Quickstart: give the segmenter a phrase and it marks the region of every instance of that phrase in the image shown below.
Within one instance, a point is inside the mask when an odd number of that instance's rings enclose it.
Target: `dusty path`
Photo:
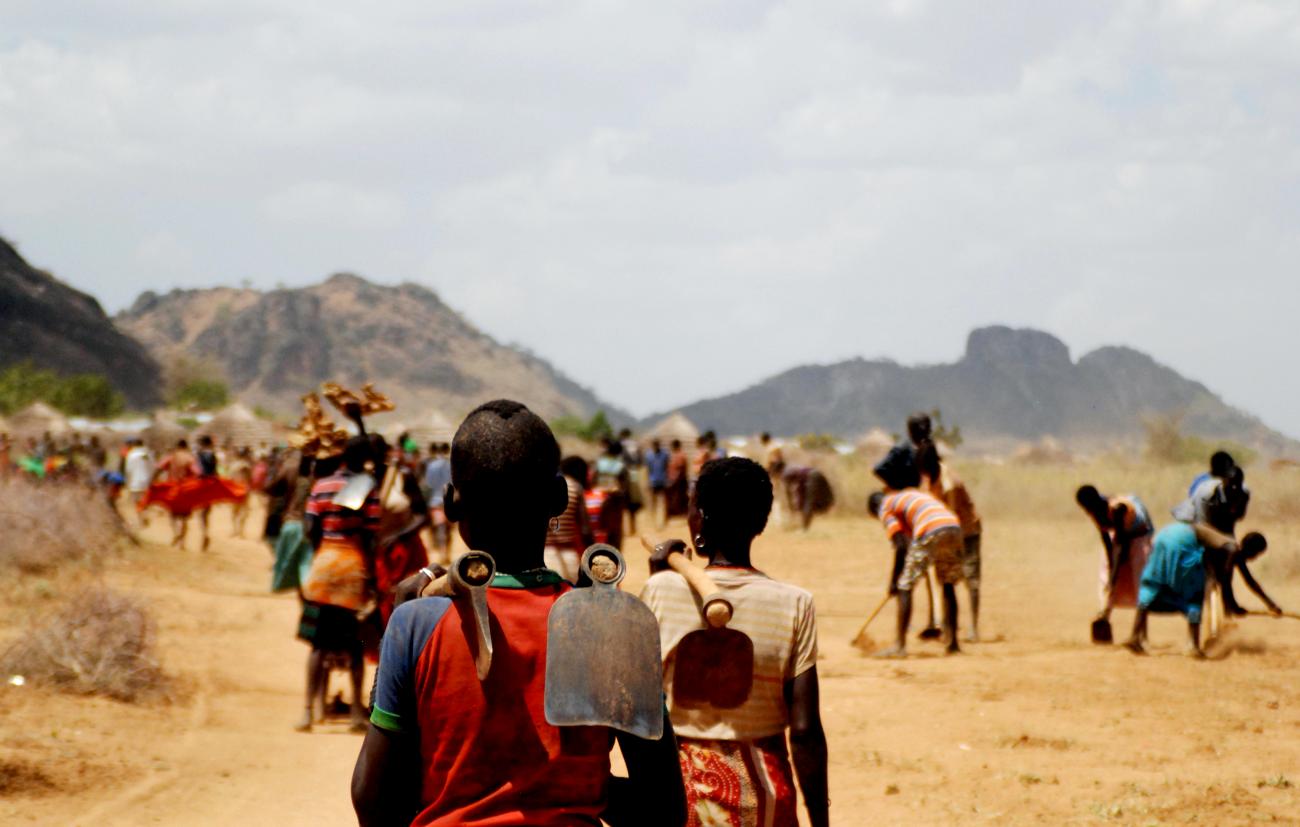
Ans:
[[[861,520],[828,520],[804,536],[770,529],[755,553],[759,566],[814,590],[821,618],[823,713],[830,735],[833,813],[837,824],[1300,823],[1300,621],[1251,620],[1244,633],[1247,649],[1222,662],[1198,663],[1179,656],[1184,635],[1180,620],[1153,623],[1154,655],[1145,659],[1086,643],[1096,553],[1078,522],[1004,525],[990,519],[986,543],[986,635],[1001,641],[969,646],[964,658],[939,658],[937,646],[917,644],[912,660],[885,663],[862,658],[846,643],[883,586],[885,547],[878,528]],[[5,688],[0,694],[0,757],[24,754],[46,769],[51,788],[0,798],[0,823],[263,825],[351,825],[347,784],[360,739],[335,725],[305,736],[290,729],[300,702],[305,647],[294,639],[295,598],[266,594],[270,555],[260,542],[226,539],[228,520],[219,513],[211,553],[145,547],[111,566],[110,582],[145,594],[160,619],[160,642],[168,670],[180,676],[188,695],[170,706],[138,707]],[[1300,607],[1300,567],[1286,564],[1268,582],[1282,603]],[[629,542],[634,591],[644,578],[644,554]],[[1300,531],[1274,531],[1275,548],[1294,549]],[[893,617],[886,611],[872,631],[887,637]]]

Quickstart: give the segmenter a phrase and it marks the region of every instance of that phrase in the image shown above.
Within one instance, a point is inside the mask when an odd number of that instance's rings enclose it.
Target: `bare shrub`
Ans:
[[[54,791],[57,786],[41,767],[34,763],[21,760],[0,760],[0,796],[41,795]]]
[[[4,539],[0,543],[0,569],[13,568],[28,574],[45,574],[64,562],[91,559],[111,549],[122,535],[121,523],[101,496],[78,485],[33,482],[22,478],[0,479],[0,523],[6,527]]]
[[[78,694],[99,695],[130,702],[166,693],[167,683],[156,656],[154,623],[147,610],[135,599],[99,586],[84,591],[53,613],[37,619],[0,659],[0,673],[24,675],[28,680]]]

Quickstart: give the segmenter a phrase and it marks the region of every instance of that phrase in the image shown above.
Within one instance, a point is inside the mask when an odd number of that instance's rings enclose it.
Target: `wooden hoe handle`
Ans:
[[[725,627],[732,619],[733,607],[720,593],[716,584],[706,572],[692,563],[680,551],[668,554],[667,563],[672,569],[685,578],[690,586],[704,601],[705,617],[709,625],[715,628]]]

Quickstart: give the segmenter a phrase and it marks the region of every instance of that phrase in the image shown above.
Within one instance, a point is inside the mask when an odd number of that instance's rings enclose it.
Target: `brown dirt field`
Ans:
[[[1095,609],[1096,539],[1081,517],[987,520],[984,546],[985,636],[998,642],[968,645],[964,657],[939,658],[937,644],[916,643],[908,661],[882,662],[864,658],[846,643],[883,590],[887,549],[881,529],[864,519],[824,519],[805,535],[771,528],[756,547],[755,562],[771,574],[812,589],[819,605],[823,709],[830,745],[833,820],[838,824],[1197,824],[1300,823],[1300,622],[1253,617],[1243,625],[1240,650],[1225,660],[1199,663],[1181,656],[1185,628],[1179,619],[1159,618],[1152,624],[1153,656],[1144,659],[1087,643],[1088,623]],[[296,600],[266,593],[271,556],[260,542],[227,539],[228,517],[217,512],[214,549],[206,554],[146,544],[107,564],[109,583],[144,596],[157,615],[164,667],[178,679],[171,703],[136,706],[0,684],[0,824],[353,824],[347,786],[360,739],[331,724],[308,736],[291,731],[300,702],[305,647],[294,639]],[[1300,607],[1300,568],[1293,565],[1300,526],[1289,522],[1271,532],[1276,559],[1264,572],[1264,583],[1286,607]],[[645,554],[635,541],[627,543],[634,591],[644,579]],[[75,578],[18,586],[41,594],[75,591]],[[877,640],[889,637],[893,621],[888,609],[871,629]],[[15,609],[2,612],[0,622],[8,634],[21,622]],[[1120,611],[1115,630],[1124,633],[1132,615]],[[165,528],[156,520],[147,537],[162,540]]]

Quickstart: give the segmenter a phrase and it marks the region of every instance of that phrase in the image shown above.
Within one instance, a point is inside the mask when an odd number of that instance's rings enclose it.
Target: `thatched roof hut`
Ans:
[[[206,434],[211,436],[217,444],[232,444],[237,447],[255,447],[261,444],[273,442],[275,435],[274,427],[272,423],[259,417],[250,409],[241,403],[236,402],[218,412],[202,430]]]
[[[71,427],[66,417],[61,413],[47,404],[37,401],[11,416],[7,425],[14,434],[29,437],[37,437],[47,433],[57,436],[71,432]]]
[[[678,411],[667,416],[648,431],[641,436],[642,441],[647,443],[651,440],[658,439],[664,444],[668,444],[675,439],[681,441],[683,445],[693,445],[701,433],[698,427],[688,419],[685,415]]]
[[[890,434],[878,426],[872,428],[857,440],[855,446],[859,452],[869,457],[882,457],[893,447],[894,441]]]
[[[155,414],[151,423],[140,432],[140,437],[148,448],[156,454],[160,454],[173,448],[179,440],[188,438],[189,434],[188,430],[179,424],[174,417],[169,414],[160,412]]]
[[[402,433],[406,433],[417,443],[421,450],[426,450],[431,443],[445,443],[450,444],[458,426],[448,417],[440,411],[434,410],[411,425],[396,425],[391,428],[393,432],[391,436],[385,430],[385,435],[391,442]]]

